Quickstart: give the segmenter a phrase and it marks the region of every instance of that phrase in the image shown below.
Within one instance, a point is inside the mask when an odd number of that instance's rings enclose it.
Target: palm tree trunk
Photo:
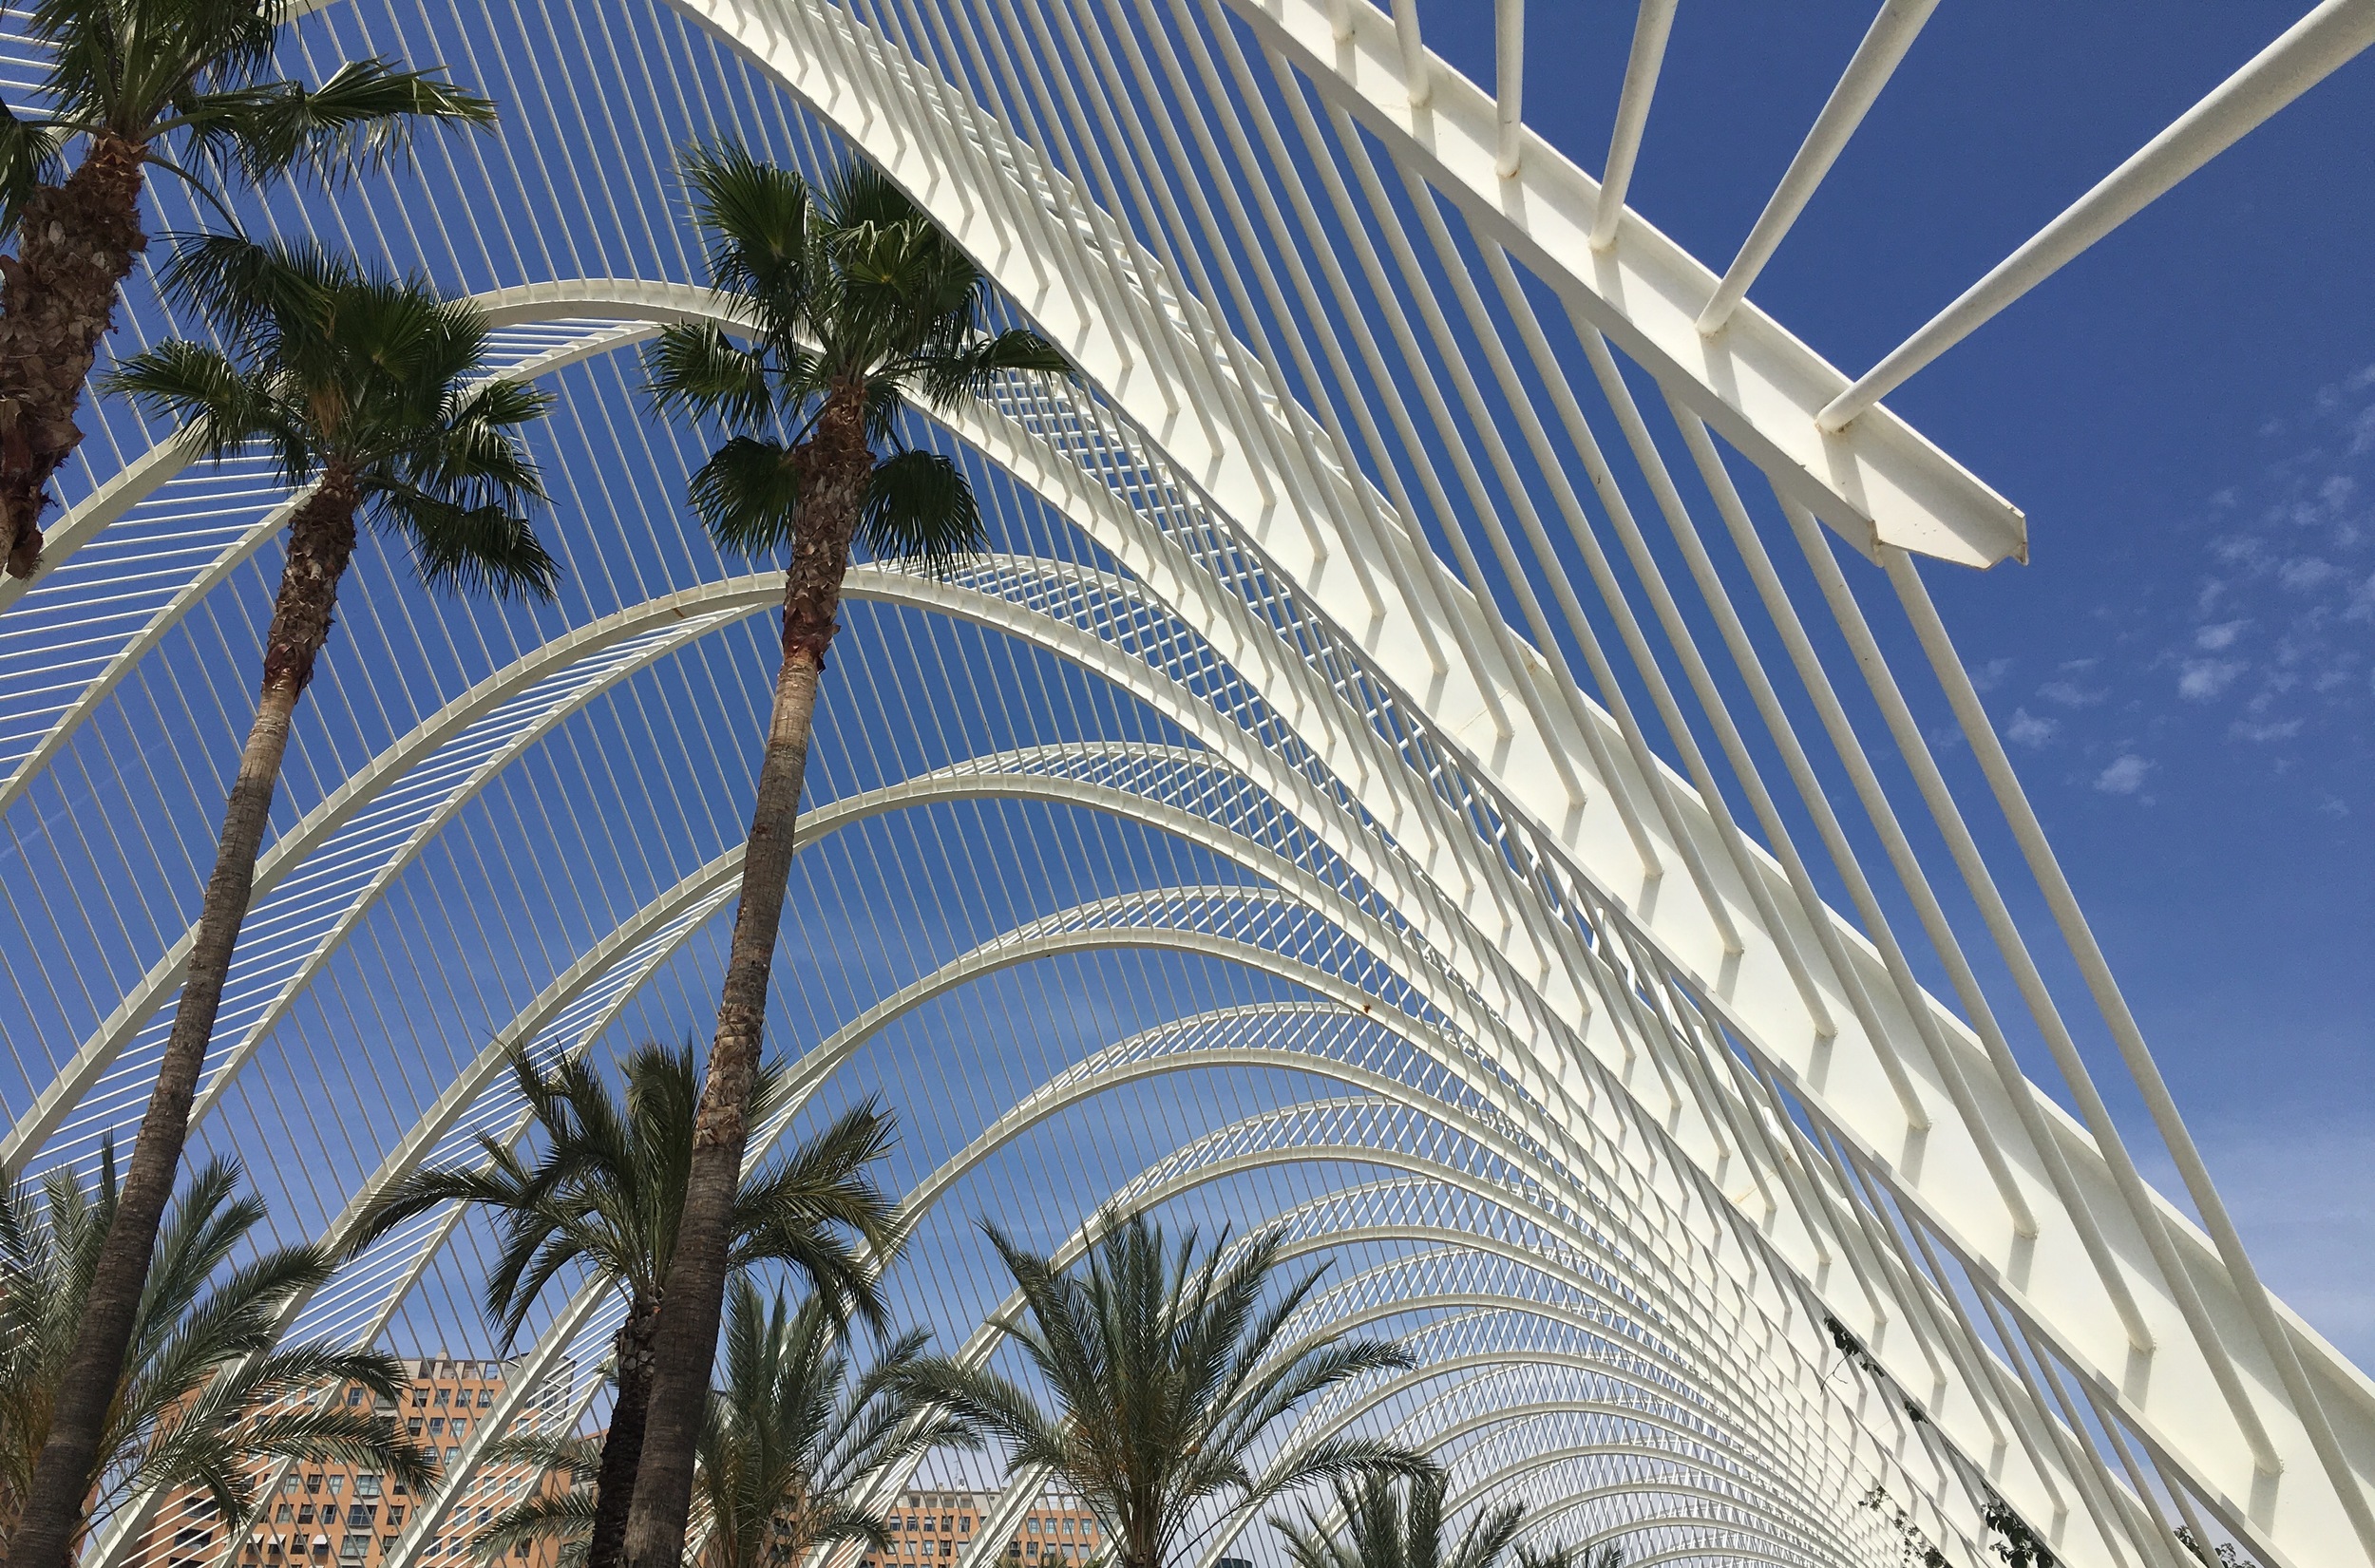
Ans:
[[[645,1461],[638,1471],[626,1547],[628,1568],[680,1568],[694,1467],[694,1448],[702,1422],[722,1313],[732,1219],[747,1142],[749,1091],[760,1058],[769,979],[779,931],[818,689],[853,537],[875,460],[865,443],[862,386],[836,389],[802,451],[803,496],[784,599],[783,656],[743,867],[739,906],[699,1111],[676,1241],[661,1300]]]
[[[622,1556],[636,1480],[644,1448],[654,1370],[654,1346],[658,1312],[656,1303],[636,1299],[616,1338],[618,1389],[603,1445],[597,1485],[595,1521],[589,1543],[586,1568],[616,1568]]]
[[[74,173],[61,185],[41,188],[28,202],[19,227],[19,255],[0,258],[0,544],[10,575],[24,579],[36,572],[42,546],[41,517],[49,502],[47,483],[83,437],[73,418],[98,346],[113,326],[118,287],[147,242],[138,215],[145,151],[136,143],[103,134],[93,139]]]
[[[188,970],[151,1100],[145,1111],[87,1295],[77,1341],[59,1392],[50,1428],[35,1466],[30,1496],[9,1553],[9,1568],[67,1568],[69,1547],[79,1529],[107,1412],[124,1372],[123,1365],[187,1132],[188,1119],[238,936],[252,897],[253,877],[295,708],[331,626],[337,588],[354,547],[357,492],[352,475],[328,473],[292,521],[288,556],[266,640],[258,707],[225,809],[217,863],[207,885]]]

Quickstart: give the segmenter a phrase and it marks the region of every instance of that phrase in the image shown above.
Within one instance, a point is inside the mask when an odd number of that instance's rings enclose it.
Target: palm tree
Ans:
[[[312,1246],[274,1249],[220,1273],[266,1214],[260,1201],[238,1194],[242,1173],[235,1161],[215,1160],[194,1174],[162,1230],[133,1326],[131,1370],[102,1391],[103,1424],[92,1475],[97,1510],[142,1492],[202,1487],[228,1527],[250,1508],[253,1463],[258,1457],[343,1461],[382,1470],[408,1487],[427,1488],[436,1474],[424,1454],[361,1406],[350,1407],[333,1396],[352,1386],[393,1401],[408,1384],[402,1365],[381,1353],[317,1343],[276,1347],[276,1323],[290,1301],[327,1281],[333,1260]],[[111,1147],[93,1190],[61,1168],[43,1179],[39,1205],[28,1186],[0,1195],[0,1539],[14,1548],[37,1465],[70,1375],[77,1331],[119,1197]]]
[[[924,1403],[915,1390],[920,1370],[936,1364],[923,1355],[924,1332],[908,1332],[854,1373],[828,1300],[813,1294],[792,1310],[779,1293],[767,1300],[747,1275],[737,1275],[731,1285],[723,1389],[712,1391],[695,1454],[694,1532],[700,1544],[688,1559],[696,1568],[790,1568],[808,1559],[812,1548],[851,1540],[878,1552],[888,1544],[886,1521],[864,1501],[893,1469],[935,1448],[973,1445],[978,1438],[965,1422]],[[471,1540],[474,1554],[490,1563],[531,1542],[559,1541],[564,1565],[581,1561],[593,1521],[581,1494],[545,1492],[526,1498],[490,1521]],[[569,1463],[569,1444],[545,1442],[547,1465]]]
[[[1011,1445],[1010,1472],[1042,1466],[1063,1481],[1098,1515],[1122,1568],[1168,1568],[1191,1519],[1215,1501],[1226,1501],[1222,1523],[1311,1481],[1370,1475],[1426,1475],[1426,1459],[1407,1448],[1371,1439],[1340,1437],[1284,1452],[1258,1466],[1253,1451],[1265,1433],[1320,1392],[1372,1371],[1409,1368],[1408,1353],[1390,1342],[1325,1334],[1289,1343],[1282,1335],[1325,1271],[1316,1267],[1273,1292],[1285,1234],[1276,1230],[1247,1240],[1230,1260],[1226,1241],[1199,1260],[1196,1233],[1186,1234],[1167,1262],[1164,1234],[1142,1213],[1107,1225],[1081,1277],[1018,1246],[994,1225],[984,1225],[1028,1309],[1030,1327],[1008,1327],[1055,1402],[1054,1413],[1044,1413],[1031,1394],[996,1373],[941,1364],[919,1370],[922,1389]]]
[[[761,1052],[764,1013],[817,693],[853,541],[877,554],[947,564],[982,545],[978,507],[960,469],[942,455],[895,446],[896,414],[913,395],[940,406],[983,389],[1007,371],[1064,370],[1064,357],[1034,331],[981,327],[986,280],[956,245],[876,170],[852,161],[822,191],[730,143],[694,151],[686,161],[695,219],[709,236],[712,282],[747,327],[732,336],[712,325],[677,325],[661,333],[649,361],[649,388],[656,410],[710,419],[732,433],[692,478],[688,500],[722,546],[743,552],[788,549],[780,665],[743,867],[738,913],[722,989],[672,1287],[664,1302],[650,1424],[655,1460],[641,1470],[626,1557],[637,1568],[677,1568],[690,1500],[693,1451],[715,1350],[726,1278],[728,1222],[749,1129],[748,1090]]]
[[[1546,1550],[1513,1545],[1525,1521],[1526,1505],[1514,1502],[1475,1514],[1454,1541],[1443,1515],[1449,1477],[1437,1471],[1406,1480],[1373,1473],[1354,1484],[1340,1480],[1334,1485],[1338,1518],[1329,1521],[1305,1502],[1302,1521],[1273,1516],[1269,1523],[1281,1535],[1291,1568],[1623,1568],[1623,1548],[1609,1542],[1589,1553],[1574,1546]]]
[[[454,1201],[483,1205],[499,1215],[504,1241],[484,1285],[485,1305],[510,1344],[542,1289],[561,1272],[588,1264],[615,1280],[627,1311],[615,1341],[616,1398],[600,1454],[595,1509],[588,1514],[590,1564],[609,1568],[618,1561],[645,1439],[656,1330],[674,1248],[687,1170],[693,1156],[697,1093],[694,1047],[675,1049],[647,1045],[631,1053],[624,1067],[625,1104],[617,1104],[599,1072],[580,1056],[541,1073],[523,1050],[512,1055],[513,1074],[537,1124],[542,1153],[531,1163],[504,1143],[482,1136],[483,1167],[415,1173],[392,1190],[364,1225],[356,1249],[414,1216]],[[892,1118],[868,1100],[743,1182],[731,1225],[730,1267],[739,1273],[762,1262],[785,1262],[807,1276],[820,1310],[839,1323],[853,1310],[878,1328],[884,1319],[875,1278],[891,1243],[894,1207],[864,1172],[890,1145]],[[788,1092],[780,1071],[763,1065],[752,1089],[755,1115],[780,1109]],[[862,1240],[877,1261],[862,1262],[849,1244]]]
[[[295,708],[329,633],[337,594],[363,520],[405,538],[429,583],[549,595],[558,569],[519,511],[542,491],[516,431],[544,412],[545,395],[505,381],[469,382],[488,338],[486,316],[471,303],[444,301],[421,279],[394,280],[310,247],[266,248],[217,237],[181,252],[167,270],[168,293],[213,324],[229,352],[177,340],[124,363],[109,383],[157,412],[187,418],[206,454],[218,459],[253,439],[270,445],[289,483],[314,482],[292,516],[279,592],[265,638],[259,700],[234,784],[170,1034],[93,1279],[78,1343],[12,1553],[11,1568],[66,1568],[64,1553],[96,1464],[106,1397],[121,1370],[240,925]]]
[[[0,264],[0,548],[11,576],[29,578],[38,568],[48,480],[83,439],[73,418],[99,343],[113,329],[117,291],[147,241],[138,205],[150,163],[197,183],[207,175],[254,186],[305,166],[332,176],[401,149],[413,120],[492,122],[495,105],[428,73],[398,70],[376,58],[347,64],[317,88],[270,77],[277,23],[292,10],[279,0],[36,0],[27,30],[49,58],[37,97],[51,112],[23,117],[0,108],[0,237],[13,237],[18,254]],[[66,174],[63,150],[80,137],[80,161]]]

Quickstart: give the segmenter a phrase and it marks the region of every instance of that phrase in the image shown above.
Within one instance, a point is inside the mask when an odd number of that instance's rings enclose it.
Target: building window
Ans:
[[[449,1467],[457,1464],[461,1453],[459,1447],[448,1446],[445,1451],[445,1464]]]
[[[331,1496],[337,1497],[342,1495],[345,1483],[345,1477],[341,1475],[332,1475],[328,1478],[328,1488]]]
[[[423,1426],[422,1418],[411,1418],[407,1423],[408,1435],[416,1437],[422,1435]]]
[[[309,1473],[305,1478],[305,1490],[309,1495],[320,1492],[323,1478],[320,1472]]]
[[[422,1407],[427,1406],[428,1402],[428,1389],[425,1387],[417,1386],[413,1389],[411,1402],[414,1408]]]
[[[428,1423],[428,1436],[441,1436],[445,1433],[446,1423],[444,1418],[431,1418]]]
[[[482,1409],[489,1407],[492,1404],[493,1390],[486,1389],[478,1389],[477,1407]]]
[[[359,1499],[373,1500],[380,1496],[382,1479],[380,1474],[375,1472],[363,1472],[356,1477],[356,1494]]]
[[[446,1407],[450,1402],[451,1392],[450,1389],[441,1388],[436,1390],[435,1405],[439,1407]]]
[[[339,1556],[342,1560],[359,1560],[365,1557],[368,1551],[370,1538],[367,1535],[349,1534],[343,1537],[340,1547]]]
[[[402,1525],[406,1509],[402,1506],[390,1506],[387,1521],[390,1527],[394,1528]]]
[[[294,1509],[291,1504],[284,1502],[278,1505],[276,1516],[276,1523],[288,1523],[294,1520]]]
[[[359,1385],[349,1389],[346,1395],[346,1404],[350,1408],[358,1407],[362,1403],[365,1390]]]
[[[309,1502],[301,1507],[298,1514],[298,1523],[310,1523],[314,1521],[315,1515],[314,1505]]]

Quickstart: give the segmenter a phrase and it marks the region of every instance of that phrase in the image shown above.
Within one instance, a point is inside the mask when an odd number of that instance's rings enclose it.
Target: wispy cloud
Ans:
[[[2133,795],[2139,791],[2155,764],[2135,753],[2123,753],[2100,772],[2095,781],[2095,787],[2104,793],[2118,795]]]
[[[2063,757],[2070,778],[2109,795],[2139,797],[2156,766],[2185,778],[2206,753],[2230,748],[2235,760],[2301,781],[2303,806],[2361,800],[2375,773],[2375,365],[2315,392],[2304,407],[2266,420],[2258,432],[2266,453],[2257,470],[2208,496],[2194,515],[2161,520],[2163,538],[2194,543],[2192,593],[2137,593],[2105,607],[2088,623],[2101,638],[2096,656],[2063,659],[2021,680],[2012,658],[1991,659],[1977,671],[1983,686],[2017,699],[2003,730],[2009,743]],[[2168,564],[2183,572],[2181,553]]]
[[[2024,707],[2016,709],[2004,731],[2007,738],[2016,744],[2031,747],[2042,747],[2052,739],[2060,727],[2060,720],[2031,714]]]

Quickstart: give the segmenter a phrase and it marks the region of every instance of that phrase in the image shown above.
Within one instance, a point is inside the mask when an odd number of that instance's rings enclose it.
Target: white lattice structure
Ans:
[[[1154,1202],[1172,1223],[1278,1225],[1334,1270],[1306,1321],[1404,1337],[1419,1369],[1344,1389],[1282,1439],[1394,1431],[1438,1453],[1463,1503],[1525,1498],[1543,1540],[1623,1542],[1629,1561],[1892,1568],[1912,1528],[1960,1568],[1994,1561],[1989,1510],[2006,1508],[2083,1568],[2194,1568],[2176,1528],[2281,1568],[2375,1562],[2375,1387],[2261,1288],[1931,605],[1919,557],[1970,568],[2026,556],[2023,515],[1876,401],[1929,359],[2375,37],[2375,2],[2329,0],[1861,380],[1830,367],[1755,306],[1752,286],[1935,3],[1888,0],[1739,254],[1719,274],[1624,205],[1675,5],[1644,0],[1599,180],[1525,125],[1523,0],[1497,0],[1491,92],[1428,52],[1429,6],[1324,0],[332,0],[291,28],[291,63],[316,74],[363,52],[437,63],[504,102],[501,134],[428,145],[415,171],[254,206],[256,227],[321,236],[487,300],[504,325],[495,373],[542,380],[560,400],[538,442],[567,577],[558,605],[512,610],[430,600],[385,552],[364,552],[299,730],[199,1105],[199,1143],[246,1158],[283,1237],[337,1237],[379,1184],[522,1125],[502,1051],[610,1052],[643,1033],[706,1033],[772,662],[773,574],[714,555],[679,501],[703,438],[647,417],[634,350],[659,324],[712,312],[672,169],[686,141],[727,133],[808,170],[864,155],[915,195],[1081,368],[1070,382],[1020,381],[911,435],[965,462],[992,515],[995,552],[945,581],[862,564],[830,671],[770,1029],[802,1096],[770,1139],[877,1090],[902,1114],[913,1240],[890,1278],[902,1311],[979,1356],[1001,1301],[976,1217],[1070,1250],[1102,1203]],[[0,586],[0,1027],[11,1173],[85,1163],[135,1123],[175,996],[292,501],[258,460],[195,468],[173,433],[97,406],[37,582]],[[449,1214],[389,1237],[294,1315],[293,1332],[465,1345],[485,1236]],[[520,1390],[564,1368],[585,1409],[616,1304],[592,1279],[537,1321]],[[2183,1207],[2144,1184],[2104,1098],[2136,1104],[2185,1186]],[[126,293],[130,340],[175,331],[145,270]],[[134,1508],[103,1530],[93,1560],[112,1564],[138,1532]],[[980,1539],[1002,1543],[1036,1479],[1019,1480]],[[396,1556],[411,1568],[442,1530],[424,1507]],[[200,220],[170,188],[152,196],[157,232]],[[1261,1529],[1199,1550],[1266,1552]]]

